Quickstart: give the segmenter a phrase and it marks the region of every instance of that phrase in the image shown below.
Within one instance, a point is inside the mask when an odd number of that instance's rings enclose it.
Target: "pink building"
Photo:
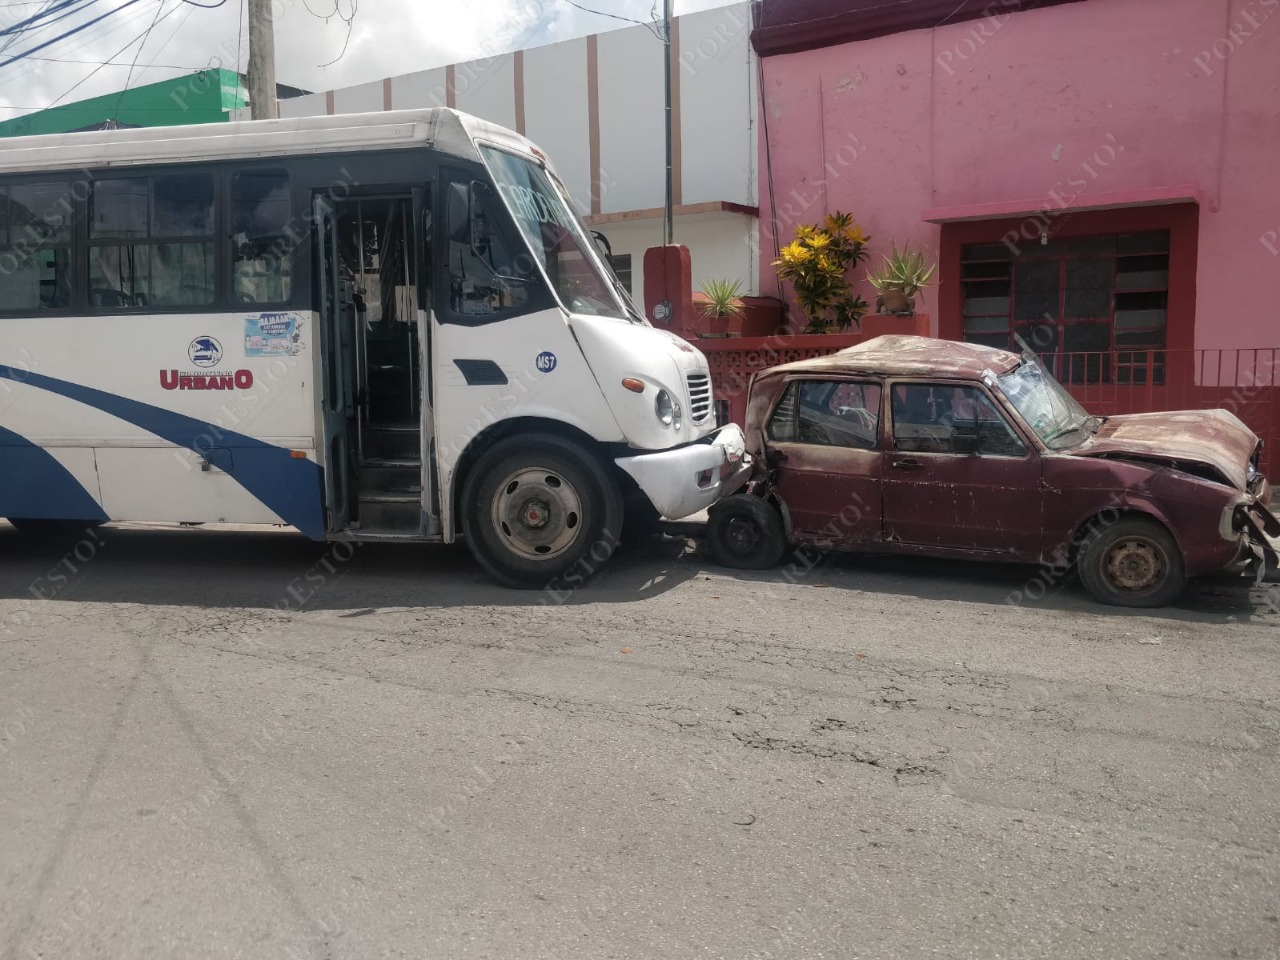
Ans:
[[[967,0],[863,0],[762,0],[751,39],[761,59],[761,276],[764,293],[777,293],[771,223],[784,244],[797,223],[815,222],[831,210],[852,211],[872,239],[872,264],[893,240],[923,245],[939,259],[939,281],[923,305],[935,335],[1008,346],[1017,332],[1046,354],[1058,354],[1062,379],[1077,385],[1250,384],[1273,374],[1256,349],[1280,345],[1280,0]],[[1195,368],[1210,356],[1256,369],[1209,375]],[[1097,359],[1062,357],[1087,351]]]

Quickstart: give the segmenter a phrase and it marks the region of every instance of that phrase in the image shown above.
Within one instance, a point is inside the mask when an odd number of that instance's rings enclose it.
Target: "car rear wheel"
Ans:
[[[715,562],[723,566],[739,569],[767,569],[777,565],[787,548],[787,540],[781,515],[776,507],[762,498],[748,494],[737,494],[715,504],[710,510],[707,537],[711,554]]]
[[[618,545],[623,519],[622,499],[619,490],[597,458],[570,440],[551,434],[535,434],[501,440],[482,455],[468,475],[463,491],[461,512],[464,536],[475,558],[497,581],[518,588],[541,588],[563,579],[563,586],[578,585],[597,572]]]
[[[1181,553],[1172,535],[1158,522],[1143,518],[1127,518],[1093,532],[1084,540],[1078,560],[1079,575],[1086,589],[1096,601],[1112,605],[1147,608],[1162,607],[1172,602],[1184,591],[1186,580]]]

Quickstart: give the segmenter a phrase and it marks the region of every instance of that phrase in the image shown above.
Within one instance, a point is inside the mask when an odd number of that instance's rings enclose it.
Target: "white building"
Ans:
[[[447,105],[518,130],[547,152],[591,225],[609,238],[622,273],[639,302],[643,301],[642,259],[645,249],[662,243],[665,194],[665,158],[662,42],[648,26],[635,26],[279,102],[281,117],[348,113]],[[744,293],[758,293],[758,231],[756,97],[757,65],[749,40],[751,17],[749,2],[675,18],[672,29],[675,240],[690,248],[695,288],[708,279],[740,279]]]

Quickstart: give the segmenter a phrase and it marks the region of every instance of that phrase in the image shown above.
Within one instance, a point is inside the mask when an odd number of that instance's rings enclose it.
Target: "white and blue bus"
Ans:
[[[158,129],[118,130],[13,140],[0,153],[0,514],[21,530],[114,521],[289,524],[314,540],[466,542],[482,565],[503,583],[527,587],[589,572],[611,553],[627,517],[679,519],[706,507],[745,478],[742,431],[716,425],[707,359],[688,343],[645,322],[573,209],[547,158],[521,135],[454,111],[442,109]]]

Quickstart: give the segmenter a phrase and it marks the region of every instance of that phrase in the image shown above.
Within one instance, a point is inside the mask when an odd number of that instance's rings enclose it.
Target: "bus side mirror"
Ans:
[[[489,227],[485,210],[484,200],[492,194],[487,184],[472,180],[468,187],[468,206],[469,242],[472,252],[478,257],[493,265],[489,260],[491,245]]]

